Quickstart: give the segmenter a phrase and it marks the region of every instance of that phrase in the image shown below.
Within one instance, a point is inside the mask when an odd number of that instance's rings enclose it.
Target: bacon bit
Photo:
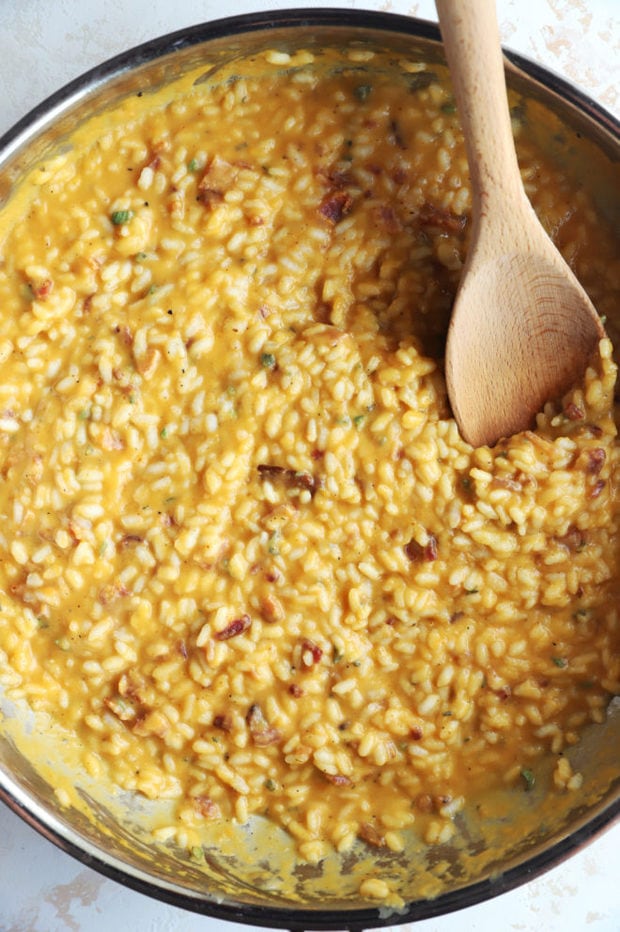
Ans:
[[[385,620],[385,624],[389,626],[394,626],[398,624],[399,620],[397,616],[391,615]]]
[[[410,735],[413,740],[417,741],[423,739],[423,731],[421,727],[417,726],[413,726],[410,731]]]
[[[239,635],[248,630],[251,625],[252,621],[249,615],[243,614],[241,617],[236,619],[231,622],[222,630],[214,634],[214,638],[219,641],[224,641]]]
[[[393,207],[389,205],[381,205],[377,206],[373,211],[374,217],[378,225],[382,227],[387,232],[391,234],[396,234],[402,230],[402,225]]]
[[[103,587],[100,591],[98,597],[98,601],[103,605],[107,605],[130,594],[128,589],[124,585],[116,583],[112,583]]]
[[[360,827],[358,834],[366,843],[376,847],[384,847],[386,843],[383,835],[381,835],[377,828],[370,823],[363,823]]]
[[[158,710],[154,710],[149,712],[141,712],[138,716],[132,729],[133,733],[141,737],[148,737],[152,736],[163,737],[170,727],[170,723],[164,714]]]
[[[139,673],[133,672],[122,674],[119,678],[117,688],[119,695],[135,699],[141,703],[144,703],[145,682]]]
[[[36,283],[32,282],[29,284],[34,297],[37,300],[45,300],[53,290],[53,283],[52,279],[48,278]]]
[[[320,486],[320,479],[305,471],[298,471],[288,468],[266,464],[260,464],[258,467],[259,476],[264,479],[275,480],[281,480],[291,487],[309,491],[312,497]]]
[[[219,805],[216,803],[208,796],[200,795],[193,797],[193,805],[198,814],[204,818],[211,819],[216,819],[221,817],[221,811]]]
[[[132,346],[134,339],[133,333],[129,327],[125,325],[122,326],[118,325],[114,328],[114,332],[121,337],[123,343],[128,346]]]
[[[156,370],[161,358],[161,352],[153,347],[149,347],[146,353],[135,360],[136,369],[143,377],[147,379],[151,378]]]
[[[324,455],[325,455],[325,451],[318,449],[314,449],[311,454],[312,459],[316,461],[319,460],[323,459]]]
[[[129,703],[121,696],[113,696],[104,699],[104,704],[120,721],[124,722],[133,721],[137,715],[137,711],[135,707]]]
[[[566,547],[571,552],[578,552],[587,544],[587,537],[586,533],[578,528],[574,525],[571,525],[565,535],[561,537],[556,537],[556,541]]]
[[[211,160],[198,186],[198,192],[197,199],[210,209],[223,201],[225,193],[231,189],[239,172],[239,168],[226,161],[216,154]]]
[[[398,123],[396,120],[392,120],[390,124],[391,140],[389,140],[398,147],[404,150],[408,148],[402,136],[400,128]]]
[[[434,805],[432,797],[428,794],[420,794],[416,799],[416,805],[419,811],[425,813],[429,813],[433,811]]]
[[[305,666],[310,667],[315,665],[322,659],[323,651],[321,647],[310,639],[304,639],[301,646],[302,652],[302,660]]]
[[[436,537],[432,534],[428,534],[429,538],[427,544],[423,546],[418,543],[415,539],[411,539],[404,547],[405,553],[408,558],[411,562],[431,562],[438,558],[438,547]]]
[[[599,479],[594,484],[590,490],[589,497],[593,499],[599,497],[603,490],[606,484],[605,480]]]
[[[352,786],[353,782],[348,776],[341,774],[332,774],[321,771],[322,774],[326,780],[334,785],[339,786]]]
[[[419,810],[426,813],[433,812],[439,812],[442,807],[449,804],[452,800],[451,796],[447,794],[443,794],[432,796],[429,794],[422,794],[416,798],[416,804]]]
[[[230,732],[232,729],[232,720],[230,716],[226,714],[217,714],[213,720],[213,726],[217,728],[226,732]]]
[[[598,475],[600,472],[606,460],[606,454],[604,448],[595,448],[595,449],[587,451],[587,458],[586,473],[593,475]]]
[[[573,402],[568,402],[564,407],[564,414],[569,420],[574,421],[581,420],[585,418],[585,412],[583,409]]]
[[[76,544],[80,542],[83,538],[83,530],[80,525],[70,520],[67,527],[68,532],[71,537]]]
[[[274,583],[278,582],[280,580],[281,576],[277,569],[271,569],[265,572],[265,578],[267,582]]]
[[[136,545],[143,542],[143,537],[139,535],[133,534],[124,535],[120,542],[120,548],[125,549],[128,547]]]
[[[282,740],[282,735],[277,729],[269,725],[258,702],[250,706],[246,719],[254,745],[261,747],[277,743]]]
[[[464,617],[465,613],[462,611],[456,611],[451,614],[450,619],[450,623],[455,623],[459,621]]]
[[[282,604],[276,597],[270,595],[262,598],[260,604],[260,612],[263,619],[269,623],[276,623],[284,620],[285,614]]]
[[[106,426],[102,434],[101,443],[102,448],[106,450],[120,450],[124,449],[124,443],[121,437],[117,431],[111,428]]]
[[[289,694],[296,698],[301,697],[304,693],[303,689],[296,683],[289,684],[288,690]]]
[[[448,233],[459,234],[464,231],[467,221],[466,216],[461,215],[457,215],[448,210],[432,204],[429,202],[425,202],[420,209],[418,216],[419,221],[422,226]]]
[[[27,604],[31,602],[32,596],[30,589],[27,583],[27,574],[23,574],[18,580],[14,582],[8,587],[11,594],[17,599]]]
[[[318,209],[320,214],[331,223],[335,225],[351,212],[353,205],[353,198],[347,191],[334,189],[328,192],[323,198]]]
[[[354,183],[353,177],[350,171],[333,168],[322,167],[317,170],[317,175],[332,188],[343,188]]]
[[[506,684],[496,691],[498,696],[502,701],[506,701],[511,696],[512,692],[510,685]]]

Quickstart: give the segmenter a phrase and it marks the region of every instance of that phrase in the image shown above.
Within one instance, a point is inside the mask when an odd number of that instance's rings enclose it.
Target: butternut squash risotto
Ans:
[[[124,790],[175,801],[176,817],[161,835],[193,851],[204,827],[265,814],[297,839],[299,858],[314,862],[359,843],[400,851],[408,826],[429,846],[450,839],[465,801],[501,783],[530,791],[544,759],[556,759],[548,792],[579,792],[581,779],[565,755],[587,723],[603,722],[610,696],[620,693],[620,625],[618,617],[618,445],[613,406],[616,371],[610,340],[604,339],[583,383],[539,415],[535,429],[477,450],[461,440],[447,403],[442,364],[446,326],[468,243],[470,196],[465,152],[450,87],[443,69],[405,61],[388,73],[355,51],[335,67],[334,56],[269,52],[236,75],[199,83],[161,106],[156,99],[32,172],[22,214],[0,230],[0,661],[5,693],[50,716],[78,741],[85,771]],[[515,100],[512,116],[526,188],[540,217],[603,314],[613,314],[620,287],[613,237],[586,196],[528,139],[528,103]],[[382,881],[372,880],[364,893],[382,897]]]

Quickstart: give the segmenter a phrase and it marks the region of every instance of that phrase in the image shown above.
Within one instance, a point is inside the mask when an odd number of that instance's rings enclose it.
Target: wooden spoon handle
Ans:
[[[498,203],[504,205],[522,200],[522,187],[512,133],[499,31],[494,0],[436,0],[436,6],[459,114],[466,141],[475,215],[483,216]]]

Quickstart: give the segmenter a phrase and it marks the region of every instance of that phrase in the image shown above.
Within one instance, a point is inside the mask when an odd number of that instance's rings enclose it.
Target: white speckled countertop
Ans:
[[[225,15],[279,8],[329,6],[350,9],[373,9],[436,19],[432,0],[326,0],[322,3],[268,0],[234,0],[226,5],[214,0],[50,0],[0,0],[0,135],[32,107],[74,77],[120,51],[167,32]],[[119,886],[78,863],[38,835],[5,807],[0,805],[0,932],[126,932],[232,932],[243,927],[186,913]],[[618,867],[620,824],[568,861],[519,889],[450,916],[399,927],[410,932],[555,932],[620,932],[620,875]],[[503,43],[534,59],[577,84],[616,115],[620,117],[620,0],[497,0]]]

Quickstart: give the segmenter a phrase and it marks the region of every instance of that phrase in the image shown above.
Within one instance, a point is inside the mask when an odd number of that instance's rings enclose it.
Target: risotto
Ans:
[[[582,384],[539,414],[535,429],[477,450],[461,440],[447,403],[441,360],[447,323],[467,246],[470,200],[465,150],[445,71],[405,60],[388,73],[355,51],[336,67],[337,56],[270,52],[237,74],[197,83],[160,106],[155,98],[31,174],[21,216],[3,224],[0,257],[0,660],[6,693],[51,716],[78,743],[85,771],[124,790],[174,802],[175,816],[159,835],[201,856],[204,831],[262,814],[294,836],[300,859],[314,862],[358,844],[399,852],[409,826],[427,846],[450,840],[465,802],[500,784],[531,791],[543,760],[554,758],[548,792],[578,792],[582,780],[565,755],[588,723],[603,722],[610,696],[620,693],[620,624],[618,618],[618,447],[613,407],[616,368],[609,339],[603,340]],[[513,117],[524,181],[537,213],[603,314],[612,314],[620,287],[620,270],[612,237],[586,197],[528,138],[527,103],[514,100]],[[362,894],[383,898],[388,887],[377,878],[362,884]]]

